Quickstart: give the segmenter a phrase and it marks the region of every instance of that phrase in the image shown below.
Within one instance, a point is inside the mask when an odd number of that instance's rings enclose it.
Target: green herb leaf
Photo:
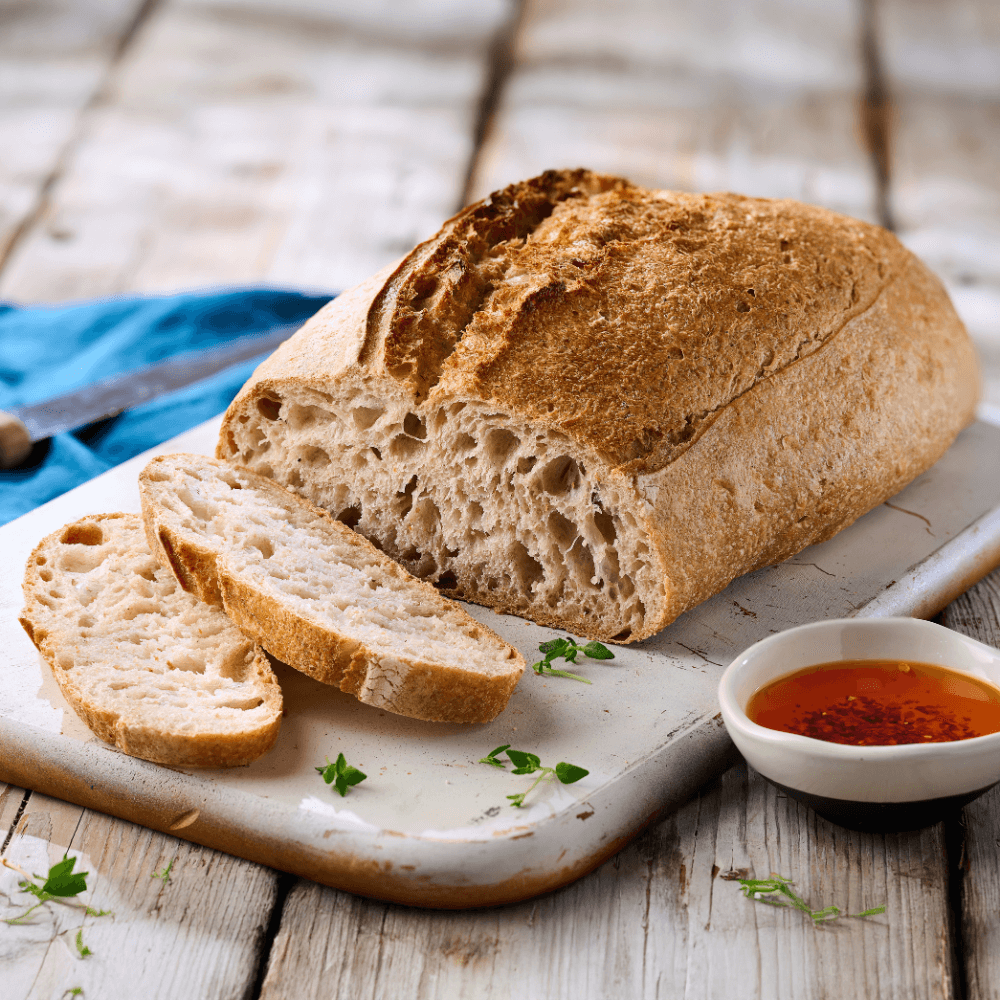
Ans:
[[[559,781],[564,784],[573,784],[589,774],[589,771],[574,765],[565,762],[561,762],[556,765],[554,771]]]
[[[82,937],[82,928],[78,929],[75,941],[77,949],[81,958],[87,957],[93,954],[92,950],[88,947],[84,945]]]
[[[172,868],[176,859],[174,857],[162,871],[152,873],[150,877],[159,879],[166,885],[169,881]]]
[[[578,645],[571,637],[562,638],[560,637],[540,643],[539,649],[544,655],[544,659],[533,664],[532,668],[536,675],[561,676],[591,684],[590,680],[572,672],[552,668],[552,661],[557,658],[562,658],[575,665],[577,656],[582,654],[594,659],[614,659],[613,654],[600,642],[592,641],[583,646]]]
[[[72,873],[77,858],[64,855],[63,860],[51,867],[45,882],[35,894],[41,898],[42,894],[52,897],[70,897],[86,891],[86,878],[89,872],[82,872]]]
[[[331,764],[327,756],[326,761],[326,766],[315,767],[327,784],[333,783],[342,797],[346,795],[348,788],[357,784],[366,779],[366,775],[358,769],[346,763],[344,754],[340,753],[335,763]]]
[[[806,901],[791,889],[791,880],[778,876],[767,879],[739,879],[741,890],[747,898],[772,906],[793,907],[809,915],[816,925],[843,916],[855,918],[865,917],[886,912],[884,906],[868,909],[856,914],[842,914],[839,907],[832,905],[814,911]]]
[[[483,763],[503,769],[505,764],[497,759],[497,754],[509,749],[510,744],[506,744],[498,747],[489,753],[486,757],[479,759],[478,763]]]
[[[81,987],[75,987],[73,988],[69,988],[65,990],[62,996],[64,997],[68,994],[69,996],[74,997],[82,996],[84,991]]]
[[[508,749],[507,754],[508,758],[516,765],[516,769],[511,773],[518,774],[532,773],[540,768],[540,760],[538,756],[530,753],[521,751]]]
[[[3,859],[4,866],[11,868],[26,876],[25,880],[18,882],[19,888],[37,897],[39,901],[18,917],[4,919],[7,924],[22,924],[28,916],[45,903],[53,899],[59,900],[74,896],[86,890],[86,878],[89,872],[72,872],[77,858],[70,858],[67,853],[60,862],[50,867],[48,874],[41,883],[32,879],[40,880],[44,877],[38,875],[30,876],[17,866]],[[88,906],[83,906],[86,915],[106,916],[110,911],[96,911]]]
[[[506,751],[508,757],[516,766],[510,773],[514,775],[537,773],[537,777],[525,792],[506,796],[514,807],[522,807],[525,799],[544,778],[554,775],[561,783],[568,784],[576,782],[588,774],[588,770],[561,761],[555,768],[542,766],[538,755],[529,752],[510,749],[510,745],[504,745],[491,752],[486,758],[481,758],[479,762],[492,764],[503,768],[503,764],[496,759],[497,754]]]

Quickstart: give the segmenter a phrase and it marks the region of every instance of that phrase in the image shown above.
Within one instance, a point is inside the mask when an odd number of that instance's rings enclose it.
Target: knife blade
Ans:
[[[148,366],[115,375],[45,401],[0,412],[0,468],[12,468],[24,461],[35,442],[115,415],[165,394],[198,382],[227,368],[273,350],[300,328],[301,324],[292,324],[242,338],[226,346],[195,352],[188,352]]]

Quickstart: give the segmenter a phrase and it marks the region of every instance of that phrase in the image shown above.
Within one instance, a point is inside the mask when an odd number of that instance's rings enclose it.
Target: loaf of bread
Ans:
[[[44,538],[28,558],[24,581],[25,607],[18,619],[51,667],[65,699],[95,734],[129,754],[162,764],[211,767],[247,764],[269,750],[277,738],[282,714],[282,694],[264,651],[242,635],[220,610],[206,606],[181,590],[170,571],[161,568],[149,551],[139,516],[117,513],[85,517]]]
[[[196,455],[173,455],[154,458],[140,474],[140,493],[148,543],[188,591],[210,604],[221,605],[234,623],[279,659],[322,682],[336,686],[368,704],[414,718],[450,722],[487,722],[503,710],[526,665],[520,653],[428,584],[414,578],[365,539],[297,495],[248,470]]]
[[[586,636],[628,643],[649,636],[747,571],[777,562],[847,526],[934,463],[973,416],[979,381],[973,348],[940,283],[888,231],[796,202],[648,190],[581,170],[549,173],[506,189],[464,210],[403,260],[331,302],[258,369],[226,413],[217,454],[275,479],[349,524],[410,570],[448,593]]]

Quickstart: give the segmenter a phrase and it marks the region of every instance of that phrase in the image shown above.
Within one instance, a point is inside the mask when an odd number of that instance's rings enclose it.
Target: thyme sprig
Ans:
[[[538,756],[529,752],[514,750],[507,744],[496,748],[477,762],[504,769],[506,765],[498,759],[497,755],[505,752],[515,767],[510,773],[515,775],[537,773],[539,775],[526,791],[506,796],[514,807],[522,807],[525,799],[544,778],[551,775],[564,784],[572,784],[589,774],[588,770],[562,761],[554,767],[543,767]]]
[[[553,659],[562,658],[576,665],[576,657],[581,654],[593,659],[605,660],[615,658],[610,650],[599,641],[591,641],[581,646],[570,637],[563,638],[559,637],[539,644],[539,649],[544,655],[544,659],[532,665],[532,668],[537,675],[562,676],[591,685],[591,681],[577,674],[568,671],[556,669],[551,666]]]
[[[885,913],[885,906],[870,908],[855,914],[843,914],[838,906],[832,905],[814,911],[803,898],[790,888],[792,880],[777,876],[766,879],[738,879],[741,890],[747,898],[773,906],[795,908],[809,915],[815,925],[840,917],[859,918]]]

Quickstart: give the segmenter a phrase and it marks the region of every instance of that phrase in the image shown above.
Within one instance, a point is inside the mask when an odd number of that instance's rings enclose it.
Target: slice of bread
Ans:
[[[503,710],[526,664],[518,651],[426,583],[417,580],[361,536],[323,511],[277,484],[242,467],[195,455],[173,455],[154,458],[139,476],[142,508],[149,544],[185,588],[207,602],[223,606],[232,620],[280,660],[324,683],[338,686],[363,702],[402,715],[432,721],[487,722]]]
[[[131,755],[162,764],[211,767],[247,764],[270,749],[277,738],[282,712],[282,694],[263,649],[244,637],[225,615],[183,592],[169,571],[158,565],[147,545],[138,515],[114,513],[85,517],[44,538],[29,556],[24,579],[25,607],[18,618],[36,647],[49,663],[65,698],[96,735]]]

